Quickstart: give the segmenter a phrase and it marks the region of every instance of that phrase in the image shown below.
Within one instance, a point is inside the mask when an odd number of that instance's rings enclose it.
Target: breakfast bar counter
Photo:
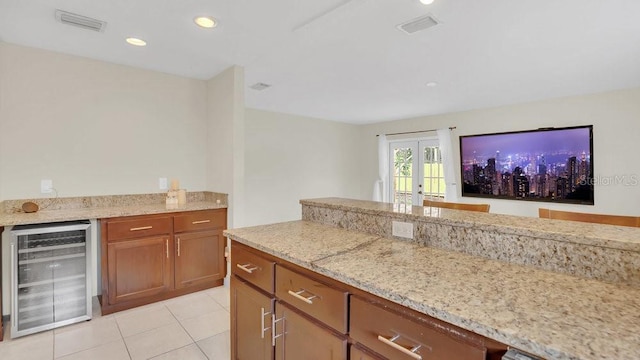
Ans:
[[[239,229],[227,230],[226,234],[233,240],[349,285],[446,322],[547,359],[637,359],[640,355],[640,289],[628,285],[608,283],[561,274],[421,245],[403,240],[383,237],[305,221],[290,222]]]

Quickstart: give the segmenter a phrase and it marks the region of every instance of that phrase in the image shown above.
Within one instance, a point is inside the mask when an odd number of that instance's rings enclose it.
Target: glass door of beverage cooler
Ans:
[[[50,224],[46,228],[42,225],[18,227],[14,227],[12,247],[13,259],[13,276],[12,337],[20,336],[76,322],[90,319],[91,315],[89,276],[89,223],[61,223],[60,225]]]

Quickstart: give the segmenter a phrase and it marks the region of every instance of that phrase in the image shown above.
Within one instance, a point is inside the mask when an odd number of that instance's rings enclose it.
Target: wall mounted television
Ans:
[[[545,128],[524,131],[460,136],[462,196],[532,201],[553,202],[594,205],[593,158],[593,125],[557,128]]]

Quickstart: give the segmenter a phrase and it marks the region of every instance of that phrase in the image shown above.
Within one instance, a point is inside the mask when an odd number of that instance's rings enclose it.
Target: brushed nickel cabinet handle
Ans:
[[[318,297],[318,296],[311,293],[303,289],[301,291],[295,292],[291,290],[288,290],[288,294],[308,304],[313,304],[312,300]],[[300,294],[306,292],[313,295],[309,297],[305,297]]]
[[[166,253],[166,257],[169,258],[169,252],[168,239],[165,239]]]
[[[414,352],[420,349],[421,345],[418,345],[410,349],[408,349],[394,342],[400,337],[400,335],[396,335],[389,339],[378,334],[377,339],[383,343],[417,360],[422,360],[422,356]]]
[[[238,263],[236,266],[242,270],[250,274],[252,274],[254,270],[256,270],[259,268],[249,263],[243,265]]]
[[[192,223],[193,225],[200,224],[209,223],[212,221],[209,219],[205,220],[193,221]]]
[[[276,346],[276,339],[285,335],[284,324],[284,319],[285,321],[284,315],[281,319],[276,319],[276,315],[272,313],[271,319],[272,339],[272,346]],[[283,322],[283,332],[280,334],[276,334],[276,324],[281,321]]]
[[[180,254],[180,239],[181,238],[177,237],[177,255],[179,258]]]
[[[271,329],[271,327],[266,327],[265,329],[265,316],[269,315],[272,313],[270,312],[265,312],[265,308],[261,308],[261,338],[263,339],[265,338],[265,334],[267,330]]]
[[[135,231],[148,230],[153,228],[153,226],[143,226],[145,227],[140,227],[130,228],[130,231]]]

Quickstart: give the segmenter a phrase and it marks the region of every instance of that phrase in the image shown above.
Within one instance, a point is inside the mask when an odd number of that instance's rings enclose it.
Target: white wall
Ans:
[[[229,194],[228,223],[230,227],[239,227],[243,225],[244,148],[244,71],[242,67],[234,66],[207,81],[207,150],[208,154],[206,172],[208,189]]]
[[[159,192],[158,180],[160,176],[180,179],[182,187],[192,190],[205,190],[206,121],[206,82],[185,78],[0,42],[0,178],[0,200],[48,196],[40,194],[40,179],[51,179],[60,196],[125,194]]]
[[[625,175],[628,181],[635,177],[640,181],[640,163],[637,159],[637,145],[640,138],[640,89],[625,90],[582,96],[562,98],[517,105],[408,119],[362,126],[362,179],[360,198],[371,199],[370,189],[377,176],[377,151],[376,134],[449,127],[454,126],[458,127],[452,134],[457,179],[456,183],[460,185],[459,162],[459,136],[486,133],[534,129],[542,127],[559,127],[579,125],[594,125],[594,176],[599,179]],[[591,206],[505,200],[492,200],[463,197],[460,201],[472,203],[487,202],[491,204],[491,212],[529,216],[537,216],[537,208],[544,207],[572,211],[632,215],[640,215],[640,184],[631,185],[619,184],[595,185],[595,205]]]
[[[245,193],[247,204],[245,214],[248,225],[254,225],[301,219],[300,199],[320,197],[356,197],[359,193],[359,178],[360,134],[358,126],[298,116],[251,109],[247,109],[245,127]]]

